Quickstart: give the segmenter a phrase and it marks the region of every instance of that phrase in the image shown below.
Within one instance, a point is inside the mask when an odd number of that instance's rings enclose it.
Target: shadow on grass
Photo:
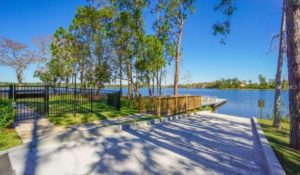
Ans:
[[[289,123],[282,123],[282,127],[281,129],[277,129],[272,127],[272,120],[261,120],[260,118],[259,122],[272,148],[287,174],[293,174],[297,175],[300,174],[300,151],[297,151],[291,148],[289,144]]]
[[[121,110],[119,111],[114,108],[103,103],[98,103],[93,106],[93,110],[92,112],[87,109],[89,108],[84,105],[78,106],[78,108],[80,108],[79,112],[75,114],[76,113],[69,112],[73,109],[68,109],[62,110],[60,114],[56,115],[50,115],[48,118],[51,122],[57,125],[66,126],[92,122],[100,120],[105,120],[113,118],[131,115],[136,113],[139,112],[135,109],[125,107],[121,107]],[[64,112],[64,111],[68,111],[68,112]]]

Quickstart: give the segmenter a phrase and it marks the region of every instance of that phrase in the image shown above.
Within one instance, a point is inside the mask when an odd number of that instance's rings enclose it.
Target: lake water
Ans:
[[[190,95],[213,96],[218,98],[222,98],[227,99],[227,103],[218,109],[218,112],[221,113],[239,116],[246,117],[252,117],[254,116],[258,117],[259,115],[258,100],[262,98],[265,102],[265,106],[263,109],[263,117],[266,118],[272,115],[274,99],[274,90],[235,90],[237,89],[232,90],[210,89],[190,89],[189,92]],[[288,91],[282,91],[282,115],[288,115],[289,108],[288,107]],[[170,95],[174,92],[172,88],[165,88],[164,91],[164,95]],[[148,88],[142,88],[140,93],[144,96],[148,96]],[[183,88],[180,88],[178,93],[184,95],[188,93],[187,89]],[[127,93],[127,88],[123,88],[123,94],[126,95]]]

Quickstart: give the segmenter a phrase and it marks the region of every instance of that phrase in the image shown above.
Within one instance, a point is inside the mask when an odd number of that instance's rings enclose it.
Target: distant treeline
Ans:
[[[226,79],[223,78],[219,80],[211,82],[196,83],[188,84],[181,84],[180,87],[183,88],[209,88],[228,89],[274,89],[275,87],[275,81],[276,80],[272,79],[267,80],[264,76],[260,75],[258,77],[258,83],[251,82],[253,81],[251,80],[246,81],[244,80],[239,80],[238,78]],[[284,79],[282,82],[282,88],[284,89],[288,89],[288,81]]]

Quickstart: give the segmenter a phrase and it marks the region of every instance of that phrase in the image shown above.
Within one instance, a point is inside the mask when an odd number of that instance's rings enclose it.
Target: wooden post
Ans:
[[[175,114],[179,113],[178,112],[177,108],[178,104],[178,100],[176,95],[175,97]]]
[[[139,113],[143,112],[142,111],[142,97],[140,96],[138,100],[139,108]]]
[[[167,116],[169,116],[169,97],[167,97]]]
[[[202,109],[202,96],[198,97],[200,98],[200,109]]]
[[[188,110],[188,96],[186,96],[185,99],[185,111],[187,114]]]
[[[156,110],[156,114],[159,118],[161,115],[161,98],[159,97],[157,97]]]
[[[194,103],[193,104],[193,110],[195,113],[196,109],[196,97],[194,95],[193,99]]]

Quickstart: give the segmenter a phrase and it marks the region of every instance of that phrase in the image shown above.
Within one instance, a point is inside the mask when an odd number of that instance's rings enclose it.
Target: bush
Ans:
[[[0,128],[5,128],[12,127],[12,125],[15,119],[16,113],[15,109],[12,104],[12,100],[0,99]]]
[[[121,97],[121,106],[127,108],[133,109],[137,109],[138,107],[137,103],[135,99],[130,99],[132,100],[128,99],[126,98],[128,97]]]

